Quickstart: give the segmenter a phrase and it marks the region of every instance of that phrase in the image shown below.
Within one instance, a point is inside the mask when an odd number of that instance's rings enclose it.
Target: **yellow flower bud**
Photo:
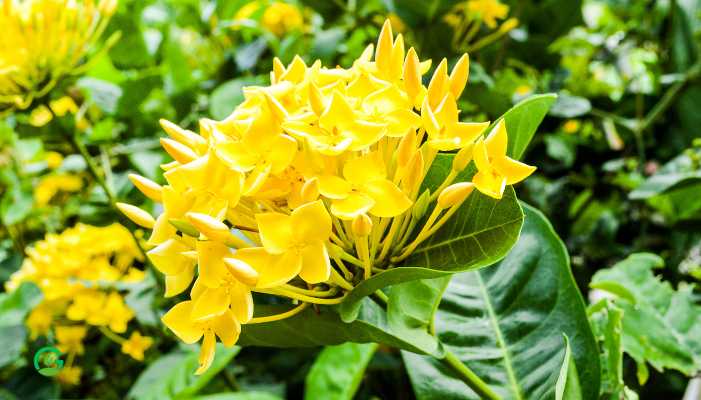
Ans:
[[[412,215],[415,220],[419,220],[423,217],[427,210],[430,202],[430,192],[427,188],[422,194],[416,201],[413,207]]]
[[[163,147],[168,154],[181,164],[185,164],[195,160],[198,156],[192,149],[185,145],[177,141],[171,139],[165,138],[161,138],[160,142]]]
[[[190,212],[186,214],[187,220],[200,232],[206,236],[210,240],[222,242],[226,242],[231,235],[230,228],[222,222],[206,214]]]
[[[241,260],[234,258],[224,258],[223,261],[229,272],[240,282],[246,285],[251,287],[256,286],[259,276],[258,272],[254,269],[247,263]]]
[[[459,98],[463,91],[467,82],[469,74],[469,57],[466,52],[458,61],[454,66],[449,78],[450,90],[456,100]]]
[[[397,151],[397,160],[398,168],[402,168],[406,166],[410,161],[412,156],[416,149],[417,135],[411,129],[401,140],[398,146]]]
[[[189,130],[184,129],[177,125],[165,119],[160,119],[159,122],[164,131],[173,139],[193,149],[199,149],[206,145],[206,140],[201,136]]]
[[[464,147],[458,151],[458,153],[454,156],[452,164],[452,170],[456,172],[462,172],[472,160],[472,155],[474,143],[469,145]]]
[[[470,182],[459,182],[451,185],[445,188],[440,194],[437,201],[439,208],[445,209],[461,203],[471,194],[474,189],[474,184]]]
[[[367,236],[371,233],[373,224],[371,219],[365,214],[360,214],[353,219],[352,226],[352,230],[354,235],[358,237],[363,237]]]
[[[145,195],[151,199],[157,202],[162,202],[162,188],[158,183],[154,182],[149,179],[144,177],[137,174],[129,174],[128,177],[133,184]]]
[[[117,202],[116,205],[119,210],[128,218],[133,222],[138,225],[148,229],[152,229],[155,224],[155,219],[147,212],[135,206],[129,204]]]

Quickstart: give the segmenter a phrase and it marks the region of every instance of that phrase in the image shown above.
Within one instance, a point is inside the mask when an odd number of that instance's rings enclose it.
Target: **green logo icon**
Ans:
[[[60,359],[61,353],[56,347],[46,346],[38,350],[35,354],[33,359],[35,368],[41,375],[48,376],[54,376],[58,374],[63,367],[64,361]]]

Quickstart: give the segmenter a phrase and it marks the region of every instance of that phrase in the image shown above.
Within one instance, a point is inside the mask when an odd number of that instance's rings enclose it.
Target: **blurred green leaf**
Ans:
[[[548,114],[556,117],[565,118],[573,118],[583,116],[591,111],[591,102],[586,98],[577,96],[573,96],[566,93],[559,93],[557,99],[550,109]]]
[[[557,95],[553,94],[544,94],[532,96],[520,102],[510,109],[501,117],[495,121],[495,123],[502,119],[506,121],[506,126],[509,138],[508,155],[516,159],[520,159],[524,153],[535,132],[550,108],[557,99]]]
[[[339,400],[352,400],[362,380],[366,368],[379,345],[372,343],[361,344],[355,343],[346,343],[339,345],[326,347],[317,357],[311,369],[306,378],[305,389],[305,399],[310,400],[318,399]]]
[[[19,358],[25,345],[26,335],[26,330],[24,326],[24,320],[28,312],[41,301],[42,297],[41,291],[34,283],[22,283],[15,291],[8,293],[0,293],[0,346],[3,350],[0,354],[0,367],[16,362]]]
[[[163,356],[151,363],[140,375],[126,396],[129,399],[147,400],[151,399],[158,400],[174,398],[187,398],[196,394],[210,382],[236,355],[240,351],[240,347],[227,348],[217,343],[214,361],[208,370],[201,375],[194,374],[198,366],[198,358],[199,354],[194,347],[189,351],[176,350]]]

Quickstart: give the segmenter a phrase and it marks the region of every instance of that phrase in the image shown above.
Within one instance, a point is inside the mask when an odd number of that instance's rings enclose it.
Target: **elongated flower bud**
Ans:
[[[169,155],[182,164],[188,163],[194,160],[199,156],[195,153],[192,149],[185,145],[177,141],[171,139],[165,138],[161,138],[160,142],[162,146]]]
[[[150,229],[154,227],[155,223],[155,219],[147,212],[135,206],[129,204],[117,202],[116,205],[119,210],[128,218],[136,224],[145,228]]]
[[[352,226],[352,230],[354,235],[358,237],[363,237],[367,236],[371,233],[373,224],[371,219],[365,214],[360,214],[353,219]]]
[[[386,74],[390,72],[391,68],[393,44],[393,37],[391,25],[388,19],[386,20],[379,35],[375,55],[375,60],[378,70],[382,73]]]
[[[423,178],[424,163],[424,159],[421,150],[416,150],[409,163],[402,179],[402,185],[410,194],[418,186]]]
[[[439,208],[445,209],[461,203],[471,194],[474,189],[474,184],[470,182],[459,182],[451,185],[445,188],[440,194],[437,201]]]
[[[174,140],[183,144],[192,149],[200,149],[207,144],[205,139],[201,136],[189,130],[184,129],[177,125],[165,119],[160,119],[159,122],[164,131]]]
[[[200,232],[206,236],[210,240],[222,242],[226,242],[231,234],[229,227],[222,222],[206,214],[190,212],[186,214],[187,220]]]
[[[430,105],[432,108],[436,108],[445,95],[446,90],[446,86],[448,82],[447,65],[447,60],[443,58],[435,70],[428,87],[427,96]]]
[[[137,174],[129,174],[128,176],[130,180],[144,195],[153,200],[157,202],[162,202],[162,187],[155,182],[149,179]]]
[[[171,218],[168,221],[171,225],[181,232],[189,236],[194,237],[198,237],[200,233],[190,222],[184,220]]]
[[[398,168],[402,168],[406,166],[410,161],[412,156],[416,149],[417,136],[412,128],[401,140],[398,146],[397,153],[397,164]]]
[[[404,63],[403,78],[406,92],[409,97],[412,104],[414,103],[421,90],[422,85],[421,81],[420,62],[416,52],[412,46],[408,51]]]
[[[223,261],[228,271],[240,282],[248,286],[252,287],[256,285],[258,281],[259,276],[258,272],[247,263],[241,260],[233,258],[224,258]]]
[[[414,204],[412,211],[412,215],[415,220],[419,220],[423,217],[427,210],[430,202],[430,192],[427,188],[419,197]]]
[[[452,70],[449,78],[450,90],[454,97],[458,100],[462,93],[467,83],[469,74],[469,57],[466,52],[458,61],[455,65]]]
[[[473,149],[474,143],[469,145],[459,150],[457,154],[454,156],[452,164],[452,170],[456,172],[462,172],[472,160]]]

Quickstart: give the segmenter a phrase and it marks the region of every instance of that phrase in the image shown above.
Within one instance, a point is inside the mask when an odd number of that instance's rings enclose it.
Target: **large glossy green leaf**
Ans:
[[[548,399],[557,397],[555,390],[565,357],[567,348],[563,334],[569,338],[572,355],[581,387],[582,399],[597,399],[600,379],[597,347],[588,324],[583,301],[572,277],[566,250],[549,223],[541,213],[527,206],[525,223],[520,238],[514,247],[502,261],[491,267],[453,275],[435,316],[437,334],[447,350],[452,352],[490,385],[495,392],[504,398],[529,399]],[[402,352],[418,399],[473,399],[477,397],[468,387],[441,364],[432,359],[407,352]]]
[[[318,356],[306,378],[305,389],[305,399],[312,400],[318,399],[339,400],[351,400],[358,388],[367,366],[379,345],[372,343],[360,344],[356,343],[347,343],[339,345],[326,347]]]
[[[622,336],[623,350],[631,356],[638,364],[638,379],[643,382],[647,379],[646,362],[658,370],[669,368],[691,375],[701,371],[701,308],[694,300],[691,286],[683,284],[676,290],[667,282],[662,281],[654,275],[653,269],[663,267],[663,260],[658,256],[646,252],[632,255],[608,269],[599,270],[592,279],[592,287],[608,291],[614,296],[616,305],[623,310]],[[630,296],[620,296],[618,291],[607,289],[616,286],[624,287]]]
[[[239,347],[227,348],[217,343],[215,357],[209,369],[201,375],[194,375],[198,365],[198,353],[194,347],[187,351],[177,350],[161,357],[149,365],[147,369],[141,373],[127,395],[127,399],[147,400],[151,399],[156,400],[178,398],[188,398],[195,395],[225,367],[241,349]]]
[[[513,158],[520,159],[524,153],[536,130],[544,118],[550,108],[555,102],[557,98],[556,94],[549,93],[549,94],[534,95],[520,102],[510,109],[502,116],[495,123],[502,119],[506,121],[506,126],[509,138],[508,155]]]
[[[362,302],[357,319],[349,323],[343,322],[336,311],[328,307],[321,307],[317,310],[308,309],[290,318],[272,322],[256,324],[247,324],[243,326],[238,344],[274,347],[305,347],[335,345],[347,342],[366,343],[378,343],[422,354],[430,354],[439,357],[443,355],[443,348],[435,338],[425,333],[421,334],[418,326],[403,326],[404,320],[396,317],[396,313],[412,313],[410,306],[405,304],[397,305],[393,308],[389,307],[387,311],[366,297]],[[256,306],[256,315],[272,315],[289,309],[289,307],[269,306]]]

